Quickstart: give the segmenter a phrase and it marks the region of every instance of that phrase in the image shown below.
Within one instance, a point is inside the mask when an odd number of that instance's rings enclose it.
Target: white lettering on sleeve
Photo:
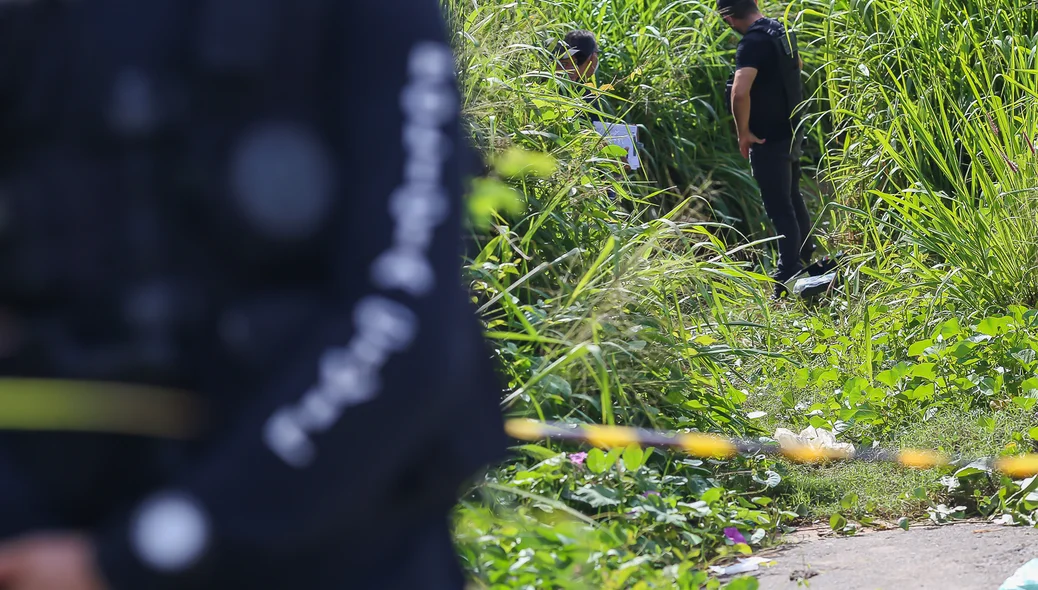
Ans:
[[[403,183],[388,196],[389,214],[395,225],[391,247],[377,257],[370,270],[370,278],[375,287],[387,291],[398,290],[414,297],[426,296],[435,288],[435,274],[427,254],[434,230],[447,216],[450,206],[443,182],[443,163],[455,148],[442,126],[456,117],[459,103],[454,84],[454,64],[452,51],[443,43],[423,42],[412,48],[407,68],[409,79],[399,98],[404,118],[401,140],[404,148]],[[326,350],[320,360],[318,382],[293,406],[280,408],[271,415],[264,428],[263,439],[269,449],[291,467],[303,469],[315,460],[318,451],[310,435],[330,429],[347,408],[373,400],[379,393],[381,381],[379,375],[390,355],[404,351],[416,338],[419,323],[416,314],[405,305],[374,293],[358,302],[353,314],[354,334],[346,346]]]

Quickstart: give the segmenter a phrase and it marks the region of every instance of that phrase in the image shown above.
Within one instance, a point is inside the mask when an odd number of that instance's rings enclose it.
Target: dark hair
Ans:
[[[568,54],[575,65],[581,66],[589,60],[594,54],[598,53],[598,46],[594,34],[586,30],[576,30],[568,33],[563,40],[556,45],[555,52],[556,57],[561,57]]]
[[[717,0],[717,10],[723,16],[729,16],[736,19],[741,19],[751,15],[759,11],[757,4],[752,0]]]

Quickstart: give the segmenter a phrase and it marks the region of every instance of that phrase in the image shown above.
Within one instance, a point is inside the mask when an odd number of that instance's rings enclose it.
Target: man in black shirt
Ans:
[[[556,73],[565,75],[573,82],[583,84],[590,83],[598,68],[599,62],[599,48],[594,34],[586,30],[570,31],[555,47],[554,52],[556,59]],[[585,86],[581,97],[588,107],[580,113],[593,123],[608,123],[600,113],[606,113],[604,102],[600,93]],[[629,156],[620,158],[626,169],[630,170]],[[611,199],[616,195],[611,189],[606,189]]]
[[[584,84],[589,83],[596,72],[599,64],[599,48],[594,34],[586,30],[577,30],[568,32],[563,40],[556,45],[554,52],[556,59],[556,73],[565,74],[573,83]],[[585,88],[582,97],[591,110],[585,112],[589,119],[593,121],[602,121],[598,113],[602,108],[600,96],[589,88]]]
[[[776,282],[776,297],[785,293],[784,283],[799,273],[810,260],[814,247],[810,235],[810,218],[799,187],[801,168],[799,162],[803,138],[798,128],[800,121],[798,107],[804,97],[800,77],[802,66],[793,33],[786,31],[782,24],[761,14],[756,0],[718,0],[717,8],[727,24],[742,35],[736,54],[736,70],[731,91],[731,107],[738,128],[739,146],[743,157],[749,158],[754,177],[758,184],[766,211],[779,234],[779,264],[772,277]]]

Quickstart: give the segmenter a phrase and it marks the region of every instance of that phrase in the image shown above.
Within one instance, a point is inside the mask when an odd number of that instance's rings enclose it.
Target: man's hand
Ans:
[[[749,130],[751,110],[751,89],[757,75],[757,69],[753,67],[739,67],[735,74],[732,91],[732,110],[738,132],[740,151],[744,158],[748,158],[751,145],[765,143]]]
[[[0,587],[4,590],[107,590],[107,585],[103,580],[95,562],[93,546],[87,536],[71,533],[49,533],[32,535],[0,544]]]
[[[765,140],[759,138],[749,130],[739,135],[739,143],[740,151],[743,157],[748,159],[750,148],[755,144],[761,144],[765,143]]]

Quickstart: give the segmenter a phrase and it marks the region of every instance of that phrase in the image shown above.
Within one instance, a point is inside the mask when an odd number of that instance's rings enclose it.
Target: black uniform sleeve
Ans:
[[[339,3],[352,13],[337,36],[348,59],[342,89],[341,136],[351,138],[336,156],[341,173],[339,197],[343,201],[333,249],[335,284],[324,300],[320,324],[309,330],[304,341],[268,343],[283,350],[283,364],[205,456],[182,478],[152,496],[98,534],[99,560],[113,590],[164,588],[207,588],[213,572],[293,562],[344,543],[342,531],[371,544],[406,511],[446,512],[462,479],[502,452],[505,444],[495,393],[484,379],[490,359],[481,346],[479,326],[460,284],[461,180],[465,156],[459,126],[460,99],[454,79],[454,66],[436,0],[384,0],[377,2]],[[459,415],[474,420],[473,407],[480,405],[483,422],[470,429],[471,444],[458,446]],[[402,526],[383,534],[407,534]]]
[[[771,48],[770,41],[763,39],[760,35],[748,34],[741,39],[736,51],[736,69],[747,68],[754,68],[759,70],[763,68],[768,57],[768,53]]]

